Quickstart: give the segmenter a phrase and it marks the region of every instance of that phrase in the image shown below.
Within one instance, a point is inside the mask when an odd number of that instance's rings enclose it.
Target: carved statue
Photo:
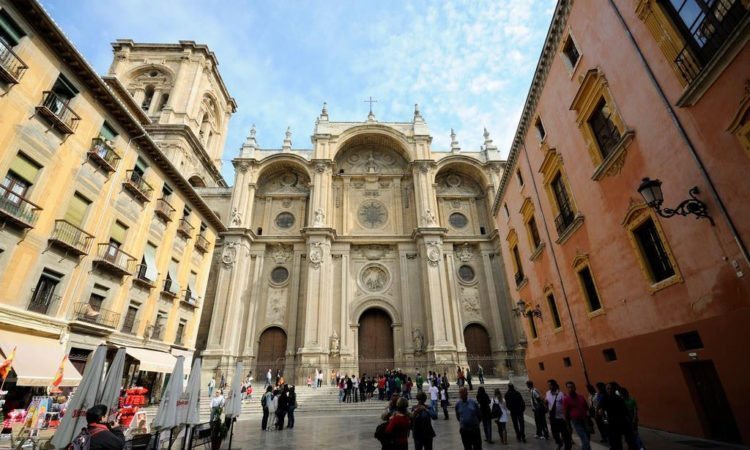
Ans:
[[[422,217],[424,221],[427,225],[433,225],[437,222],[435,216],[430,209],[427,209],[424,213]]]
[[[241,225],[242,221],[242,216],[241,214],[236,207],[234,208],[233,209],[232,214],[231,225],[236,226],[237,226]]]
[[[414,347],[415,354],[420,354],[424,352],[424,338],[420,329],[416,327],[416,329],[412,331],[412,335]]]
[[[338,354],[340,350],[340,340],[338,335],[336,331],[334,330],[332,335],[330,338],[330,353],[333,354]]]
[[[319,208],[315,210],[314,215],[313,225],[316,226],[322,226],[324,223],[325,219],[325,215],[323,209]]]

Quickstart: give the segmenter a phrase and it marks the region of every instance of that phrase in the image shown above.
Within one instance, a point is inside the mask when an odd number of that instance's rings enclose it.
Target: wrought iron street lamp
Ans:
[[[542,312],[538,303],[535,308],[527,310],[527,305],[523,300],[520,300],[516,303],[517,307],[514,311],[518,317],[524,316],[527,317],[535,317],[542,318]],[[530,308],[529,304],[528,308]]]
[[[642,179],[642,182],[638,188],[639,192],[648,206],[653,209],[662,217],[669,218],[675,215],[687,216],[690,215],[695,215],[697,219],[704,218],[708,219],[712,225],[715,225],[713,219],[708,215],[706,204],[695,196],[700,193],[698,187],[694,186],[688,192],[690,198],[682,201],[674,208],[662,208],[663,200],[663,193],[661,188],[662,182],[657,179],[652,180],[647,177]]]

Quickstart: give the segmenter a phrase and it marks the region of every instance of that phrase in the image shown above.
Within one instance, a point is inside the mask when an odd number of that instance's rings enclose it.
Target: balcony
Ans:
[[[179,295],[179,284],[168,278],[164,280],[163,289],[161,293],[165,295],[170,297],[175,298]]]
[[[86,302],[81,302],[74,305],[73,321],[69,324],[72,331],[79,331],[94,335],[109,335],[117,326],[120,319],[120,314],[114,311],[102,308],[96,309],[90,304]]]
[[[61,296],[52,294],[45,295],[43,294],[37,295],[35,287],[31,289],[32,297],[27,308],[28,311],[35,312],[41,314],[47,314],[51,305],[61,299]]]
[[[39,214],[42,208],[0,185],[0,218],[13,224],[21,228],[26,229],[33,228],[38,218]]]
[[[137,284],[148,289],[151,289],[155,287],[154,280],[149,279],[147,275],[147,266],[144,264],[138,264],[135,271],[133,281],[134,284]]]
[[[36,107],[36,111],[51,123],[51,125],[59,130],[64,134],[68,135],[74,133],[81,119],[68,105],[68,100],[64,99],[60,97],[52,91],[44,91],[42,104]]]
[[[90,249],[94,236],[65,220],[56,220],[52,235],[49,239],[49,244],[58,246],[69,253],[75,254],[76,256],[87,255]]]
[[[194,229],[194,228],[189,222],[185,216],[178,223],[177,233],[186,239],[190,238]]]
[[[199,234],[196,239],[195,248],[203,253],[207,253],[210,245],[209,241],[201,234]]]
[[[0,39],[0,79],[6,83],[11,84],[15,84],[19,83],[21,78],[28,67],[16,54],[12,49],[11,46],[2,39]]]
[[[181,300],[181,305],[190,307],[191,308],[195,308],[198,306],[196,298],[192,296],[192,292],[188,289],[187,289],[184,296]]]
[[[116,171],[118,165],[121,158],[110,144],[102,138],[96,138],[92,140],[92,145],[87,154],[89,159],[100,168],[108,173],[112,173]]]
[[[130,275],[134,273],[136,264],[136,259],[131,255],[121,250],[118,246],[111,243],[102,243],[98,245],[97,257],[94,261],[94,266],[102,270],[121,277]]]
[[[171,222],[173,214],[174,214],[175,210],[163,197],[157,200],[154,213],[159,217],[166,222]]]
[[[571,209],[567,208],[562,209],[560,214],[556,217],[554,221],[557,232],[559,236],[563,235],[568,228],[574,221],[575,215]]]
[[[139,173],[133,170],[126,171],[126,178],[123,183],[123,187],[133,194],[137,199],[143,202],[147,202],[150,201],[153,189],[144,179]]]
[[[135,318],[130,318],[126,317],[124,322],[120,331],[126,334],[136,335],[138,331],[139,325],[139,321],[134,319]]]

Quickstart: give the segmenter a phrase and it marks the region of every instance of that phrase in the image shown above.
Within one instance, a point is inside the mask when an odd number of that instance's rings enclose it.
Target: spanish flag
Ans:
[[[53,380],[52,385],[55,388],[59,387],[63,380],[65,361],[69,358],[67,357],[69,356],[65,355],[62,360],[60,365]]]
[[[4,361],[0,364],[0,377],[4,382],[9,374],[14,360],[16,351],[16,347],[15,346],[12,352],[11,352],[9,357]]]

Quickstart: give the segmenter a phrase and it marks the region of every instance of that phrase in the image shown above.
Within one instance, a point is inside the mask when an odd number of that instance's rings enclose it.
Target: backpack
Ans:
[[[376,428],[374,435],[374,437],[384,445],[387,445],[391,443],[391,439],[390,435],[386,432],[386,428],[388,423],[387,421],[379,424]]]
[[[267,407],[267,398],[265,394],[261,397],[261,404],[263,408]]]
[[[102,431],[101,429],[97,429],[91,434],[86,427],[83,427],[80,432],[71,442],[68,447],[68,450],[88,450],[90,449],[92,437]]]

